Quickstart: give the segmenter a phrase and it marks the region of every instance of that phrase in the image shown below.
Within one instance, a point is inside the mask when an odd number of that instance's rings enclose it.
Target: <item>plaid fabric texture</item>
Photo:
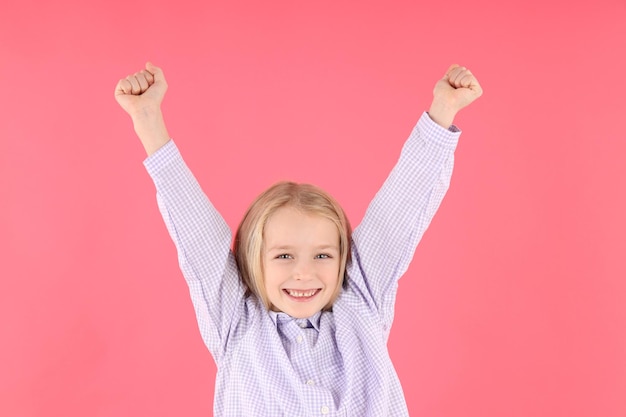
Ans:
[[[332,312],[320,312],[308,319],[295,319],[283,313],[268,312],[254,297],[245,297],[231,249],[231,230],[204,193],[184,162],[174,142],[169,142],[143,162],[156,186],[158,204],[169,233],[177,248],[180,268],[188,284],[200,332],[217,365],[214,407],[214,416],[357,416],[361,417],[406,416],[408,412],[401,385],[388,353],[387,341],[392,323],[398,280],[409,266],[416,246],[436,211],[449,185],[453,163],[453,155],[460,133],[454,126],[447,130],[437,125],[424,113],[404,145],[398,162],[368,208],[361,224],[354,230],[352,261],[348,268],[348,284],[334,304]]]

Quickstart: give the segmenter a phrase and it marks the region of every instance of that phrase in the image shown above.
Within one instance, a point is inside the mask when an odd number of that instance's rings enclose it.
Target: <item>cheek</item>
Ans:
[[[324,280],[326,281],[327,285],[331,285],[330,284],[334,285],[338,284],[340,280],[339,277],[339,265],[329,265],[324,271]]]
[[[281,281],[280,276],[281,276],[280,271],[270,267],[271,268],[265,268],[264,275],[264,280],[266,289],[269,290],[274,289],[279,286]]]

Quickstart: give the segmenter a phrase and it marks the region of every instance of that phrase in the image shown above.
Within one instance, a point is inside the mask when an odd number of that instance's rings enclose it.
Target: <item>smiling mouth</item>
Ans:
[[[320,289],[302,290],[284,289],[283,288],[283,292],[288,295],[292,299],[299,301],[308,301],[316,295],[322,290]]]

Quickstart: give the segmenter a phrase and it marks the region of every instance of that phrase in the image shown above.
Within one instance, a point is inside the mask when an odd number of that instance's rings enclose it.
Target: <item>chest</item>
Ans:
[[[236,399],[238,404],[244,403],[263,408],[263,412],[274,415],[318,415],[321,409],[328,410],[328,415],[339,415],[346,410],[364,410],[369,402],[381,393],[387,383],[388,356],[382,336],[372,336],[372,330],[376,328],[375,324],[359,323],[342,323],[331,316],[320,319],[319,329],[302,325],[294,320],[278,323],[266,321],[250,327],[246,334],[237,344],[224,363],[218,365],[218,377],[221,392]],[[256,416],[261,409],[246,410]]]

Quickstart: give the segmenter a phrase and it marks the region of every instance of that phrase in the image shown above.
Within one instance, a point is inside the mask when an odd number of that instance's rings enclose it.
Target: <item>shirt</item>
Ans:
[[[283,313],[271,312],[254,296],[246,296],[231,249],[232,234],[228,226],[209,200],[186,165],[172,140],[144,161],[145,167],[156,185],[158,205],[170,235],[176,246],[180,268],[188,284],[200,332],[217,365],[214,405],[214,416],[407,416],[408,412],[401,385],[388,353],[387,342],[393,318],[398,280],[409,266],[416,246],[440,204],[449,185],[453,163],[453,155],[460,132],[455,126],[445,129],[436,124],[424,113],[403,146],[399,160],[369,206],[360,225],[355,228],[352,237],[352,261],[347,267],[347,283],[329,311],[319,312],[308,319],[295,319]]]

